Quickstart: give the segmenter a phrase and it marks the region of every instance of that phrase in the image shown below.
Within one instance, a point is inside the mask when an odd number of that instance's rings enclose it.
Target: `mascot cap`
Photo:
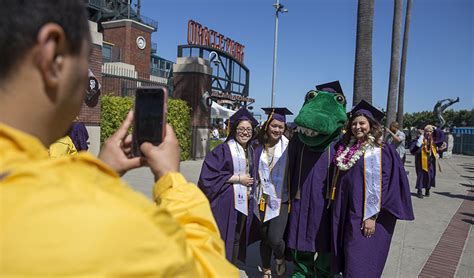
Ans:
[[[338,93],[344,95],[342,88],[339,82],[340,81],[334,81],[332,82],[326,83],[318,85],[316,85],[316,89],[322,91],[324,91],[334,93]]]

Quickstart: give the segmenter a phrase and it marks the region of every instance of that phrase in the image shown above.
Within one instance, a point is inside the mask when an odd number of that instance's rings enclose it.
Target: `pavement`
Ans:
[[[436,188],[431,189],[431,196],[419,200],[415,195],[415,186],[416,178],[413,156],[408,156],[405,166],[408,171],[415,217],[415,221],[398,221],[393,237],[389,254],[382,277],[449,277],[474,278],[474,203],[474,157],[470,156],[454,155],[451,159],[439,159],[442,172],[438,171]],[[153,182],[153,176],[147,168],[132,170],[123,177],[133,188],[151,198],[151,193]],[[260,263],[258,243],[248,247],[247,265],[238,265],[241,270],[241,277],[260,277],[257,267]],[[181,162],[181,172],[191,182],[197,183],[203,160]],[[291,262],[287,262],[287,272],[289,278],[292,269]]]

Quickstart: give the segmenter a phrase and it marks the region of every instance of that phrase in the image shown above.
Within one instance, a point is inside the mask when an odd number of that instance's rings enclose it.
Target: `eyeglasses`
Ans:
[[[252,133],[252,129],[250,128],[238,128],[235,130],[239,133],[244,133],[244,132],[248,133]]]

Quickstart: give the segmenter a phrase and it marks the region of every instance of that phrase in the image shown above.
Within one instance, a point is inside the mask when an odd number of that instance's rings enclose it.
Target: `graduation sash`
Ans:
[[[232,174],[242,176],[247,174],[246,171],[246,158],[245,151],[241,145],[236,142],[232,139],[227,142],[230,149],[232,157],[234,173]],[[248,194],[247,187],[239,183],[233,184],[234,200],[234,208],[244,214],[248,216]]]
[[[425,146],[427,145],[427,144],[425,140],[423,140],[422,147],[421,159],[422,165],[422,170],[426,172],[430,171],[429,170],[428,162],[429,154],[430,151],[432,152],[437,162],[437,158],[438,160],[436,148],[433,142],[431,135],[430,134],[430,138],[427,140],[430,140],[430,150]]]
[[[375,215],[380,212],[381,203],[382,183],[382,151],[380,147],[372,146],[366,149],[364,156],[364,212],[363,221]]]
[[[268,153],[266,149],[263,150],[259,160],[259,173],[260,183],[262,187],[262,190],[256,190],[255,194],[257,194],[255,199],[256,205],[261,211],[265,211],[265,214],[263,222],[270,220],[278,216],[280,212],[282,191],[285,181],[285,175],[287,156],[287,148],[289,140],[286,137],[282,136],[275,147],[273,159],[270,161]],[[260,214],[257,209],[255,212],[256,216],[260,219]],[[267,197],[266,202],[263,193]]]

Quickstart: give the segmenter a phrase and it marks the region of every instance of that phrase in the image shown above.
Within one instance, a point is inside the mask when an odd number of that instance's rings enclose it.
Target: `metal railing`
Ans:
[[[150,75],[166,78],[169,78],[170,72],[170,70],[165,70],[158,68],[150,68]]]
[[[156,42],[152,42],[151,45],[151,53],[156,53],[157,51],[157,43]]]
[[[102,8],[105,7],[105,0],[86,0],[85,2],[91,6],[94,6],[98,8]]]
[[[158,21],[157,21],[146,16],[140,15],[139,14],[140,20],[141,22],[145,24],[154,28],[155,28],[155,32],[158,28]]]

